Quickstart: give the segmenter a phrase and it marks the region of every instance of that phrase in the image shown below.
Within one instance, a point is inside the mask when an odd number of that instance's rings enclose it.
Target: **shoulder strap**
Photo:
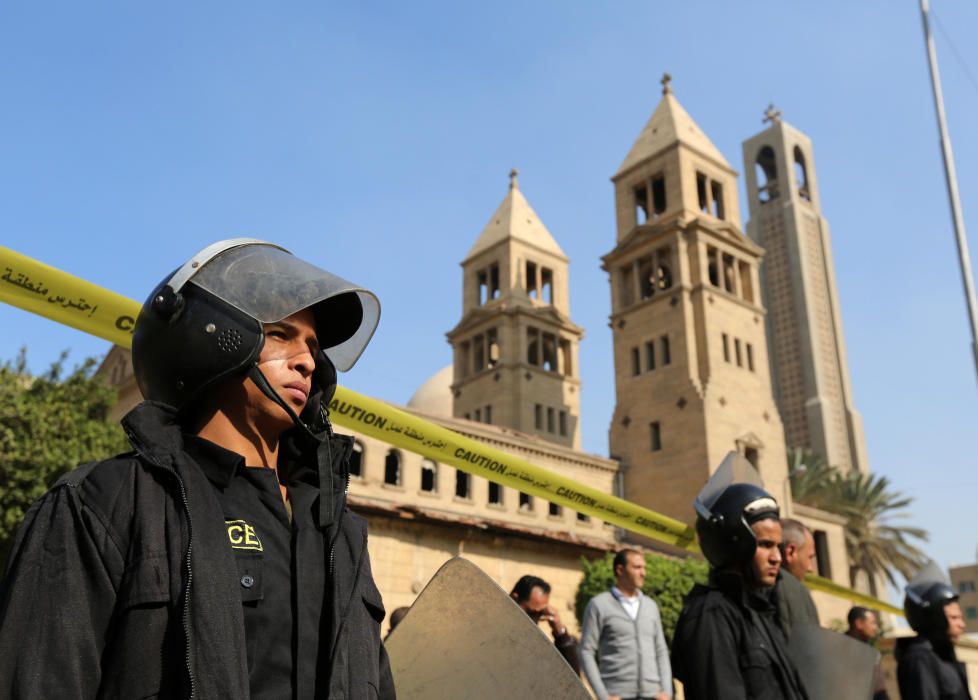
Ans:
[[[99,463],[96,461],[85,463],[66,473],[59,478],[52,488],[56,488],[62,486],[66,486],[75,487],[85,480],[94,467]]]

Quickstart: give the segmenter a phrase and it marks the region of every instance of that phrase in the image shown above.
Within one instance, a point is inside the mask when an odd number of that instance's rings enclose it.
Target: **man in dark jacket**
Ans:
[[[809,573],[814,573],[816,569],[815,545],[812,533],[800,522],[794,519],[782,518],[780,522],[782,534],[782,566],[776,590],[781,624],[786,636],[790,638],[792,627],[804,624],[820,625],[819,616],[810,592],[803,583],[805,576]]]
[[[550,628],[555,647],[577,675],[580,675],[580,664],[578,654],[578,643],[576,638],[570,634],[561,620],[557,610],[549,606],[549,599],[551,588],[547,581],[532,575],[524,575],[515,584],[510,595],[519,607],[536,623],[547,622]]]
[[[370,570],[365,521],[347,510],[345,493],[352,440],[332,434],[325,409],[335,387],[335,369],[348,370],[366,346],[379,319],[379,303],[372,295],[269,244],[241,238],[207,247],[164,281],[144,304],[134,334],[132,363],[145,401],[122,420],[134,451],[69,473],[31,508],[18,535],[0,591],[0,697],[237,698],[394,697],[392,678],[379,634],[384,609]]]
[[[957,595],[935,563],[930,561],[907,585],[904,607],[907,621],[919,636],[898,639],[896,650],[898,683],[902,700],[971,700],[965,666],[956,659],[954,644],[966,630]]]
[[[860,606],[853,606],[847,615],[848,628],[846,634],[851,637],[865,644],[873,644],[879,635],[879,620],[876,611]],[[881,666],[877,664],[874,675],[873,700],[890,700],[886,689],[885,678]]]
[[[762,487],[758,473],[743,456],[731,452],[694,501],[697,514],[696,527],[701,549],[711,565],[708,585],[696,585],[686,599],[674,634],[672,664],[675,676],[683,683],[686,700],[808,700],[808,695],[786,651],[786,640],[778,621],[773,591],[781,565],[781,531],[778,504]]]

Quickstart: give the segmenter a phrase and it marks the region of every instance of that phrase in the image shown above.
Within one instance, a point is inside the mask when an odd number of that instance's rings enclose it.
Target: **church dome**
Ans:
[[[422,384],[408,401],[407,406],[431,415],[447,417],[453,417],[453,399],[451,391],[451,386],[453,379],[453,365],[450,364],[437,372]]]

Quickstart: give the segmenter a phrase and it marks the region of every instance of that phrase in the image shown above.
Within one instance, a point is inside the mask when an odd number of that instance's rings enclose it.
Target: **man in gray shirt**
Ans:
[[[662,627],[660,614],[656,603],[641,592],[646,573],[644,555],[636,550],[626,549],[617,553],[613,564],[616,582],[611,590],[595,596],[587,605],[584,616],[580,651],[581,663],[588,680],[599,700],[670,700],[673,696],[669,653]]]

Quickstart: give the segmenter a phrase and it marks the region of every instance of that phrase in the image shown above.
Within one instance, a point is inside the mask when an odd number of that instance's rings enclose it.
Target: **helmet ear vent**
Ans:
[[[240,347],[243,341],[241,333],[234,329],[229,328],[224,330],[218,335],[217,340],[218,347],[225,352],[231,353],[237,351]]]

